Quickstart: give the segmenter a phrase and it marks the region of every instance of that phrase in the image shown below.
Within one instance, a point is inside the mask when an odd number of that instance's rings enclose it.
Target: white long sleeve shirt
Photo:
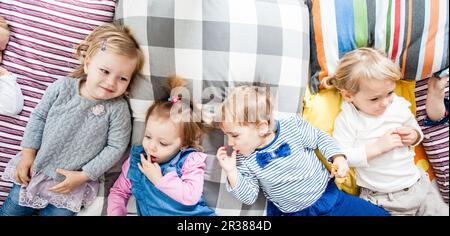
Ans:
[[[366,144],[374,143],[378,139],[390,130],[403,126],[408,126],[413,128],[418,131],[420,135],[420,139],[417,144],[421,142],[423,138],[423,134],[415,118],[409,109],[410,103],[403,98],[394,95],[393,102],[387,109],[383,115],[377,117],[368,115],[357,110],[353,104],[344,101],[341,107],[341,112],[338,116],[335,121],[333,136],[344,149],[349,165],[355,168],[357,185],[376,191],[383,192],[391,192],[400,190],[412,186],[420,177],[420,173],[414,162],[414,152],[413,147],[407,147],[397,148],[391,151],[376,157],[368,161],[365,148]]]
[[[6,75],[0,76],[0,115],[16,115],[22,111],[23,105],[23,96],[19,85],[17,84],[15,75],[10,74]]]

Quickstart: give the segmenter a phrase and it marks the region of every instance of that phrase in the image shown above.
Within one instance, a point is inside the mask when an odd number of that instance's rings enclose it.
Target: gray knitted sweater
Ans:
[[[38,151],[34,162],[33,173],[43,173],[57,180],[61,180],[65,177],[56,173],[57,168],[76,171],[83,170],[91,180],[95,180],[120,160],[126,149],[129,142],[131,131],[131,117],[127,102],[121,97],[109,100],[92,100],[79,96],[80,79],[64,78],[55,82],[48,87],[42,99],[33,111],[26,127],[21,145],[24,148],[32,148]]]

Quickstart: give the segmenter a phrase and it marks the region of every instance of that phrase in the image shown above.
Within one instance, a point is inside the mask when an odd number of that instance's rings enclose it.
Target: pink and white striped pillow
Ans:
[[[23,133],[31,112],[40,100],[47,86],[59,78],[65,76],[75,68],[78,62],[73,56],[74,47],[82,40],[97,26],[105,22],[111,22],[115,11],[116,0],[18,0],[1,0],[0,5],[0,15],[6,19],[10,27],[11,32],[10,41],[4,53],[2,66],[17,76],[17,81],[20,85],[24,96],[24,107],[21,113],[14,117],[0,115],[0,176],[3,172],[6,163],[19,151]],[[4,202],[10,190],[11,183],[0,181],[0,206]]]

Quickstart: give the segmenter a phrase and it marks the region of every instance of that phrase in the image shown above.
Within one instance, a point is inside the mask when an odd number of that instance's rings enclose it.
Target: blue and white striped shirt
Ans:
[[[264,195],[278,207],[281,211],[286,213],[297,212],[310,206],[319,199],[325,190],[329,180],[329,173],[325,167],[315,154],[314,149],[318,148],[325,158],[329,161],[332,156],[343,153],[333,138],[324,132],[305,121],[298,116],[294,116],[289,118],[281,120],[277,122],[277,134],[273,141],[265,147],[256,150],[249,157],[238,156],[237,160],[238,178],[236,186],[232,190],[227,181],[227,190],[232,193],[235,197],[245,204],[251,205],[256,201],[260,186]],[[273,151],[286,142],[290,145],[291,155],[284,157],[274,159],[262,169],[256,161],[256,154],[259,152],[268,152]]]

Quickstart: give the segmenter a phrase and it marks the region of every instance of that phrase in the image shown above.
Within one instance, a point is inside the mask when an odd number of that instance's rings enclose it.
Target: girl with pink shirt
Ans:
[[[132,194],[136,198],[137,214],[147,216],[187,216],[196,215],[200,216],[215,215],[214,211],[208,208],[202,196],[203,191],[204,173],[207,155],[201,152],[200,140],[205,130],[200,119],[196,119],[191,102],[185,103],[180,94],[180,89],[186,89],[184,80],[173,76],[169,81],[169,86],[174,96],[170,96],[166,101],[156,101],[148,110],[145,121],[145,131],[142,146],[133,146],[129,157],[122,166],[122,172],[110,191],[107,211],[108,215],[119,216],[127,215],[127,202]]]

